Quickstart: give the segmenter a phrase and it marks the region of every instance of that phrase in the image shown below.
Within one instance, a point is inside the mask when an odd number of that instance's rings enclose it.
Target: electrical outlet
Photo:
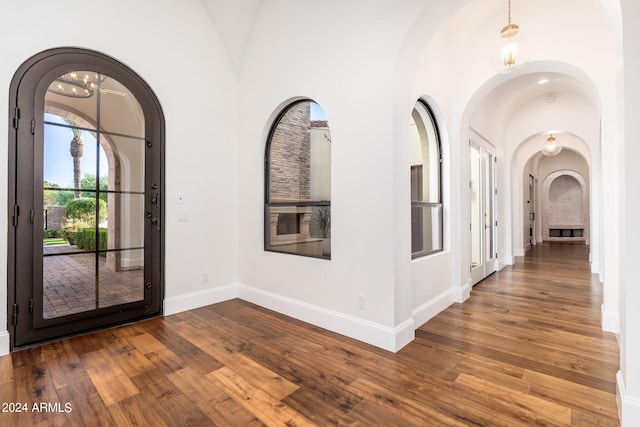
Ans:
[[[202,275],[202,282],[205,283],[209,281],[209,276],[208,272],[204,272]]]
[[[358,295],[358,308],[362,310],[365,310],[366,308],[366,297],[363,295]]]

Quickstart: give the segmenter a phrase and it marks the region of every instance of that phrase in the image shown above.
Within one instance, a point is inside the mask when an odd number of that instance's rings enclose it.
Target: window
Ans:
[[[286,107],[275,121],[270,131],[266,149],[265,192],[265,250],[329,259],[331,255],[331,213],[330,209],[331,189],[331,136],[327,120],[321,107],[313,101],[305,99],[293,103]]]
[[[420,257],[443,250],[443,211],[441,181],[441,173],[442,157],[438,129],[431,109],[424,100],[419,100],[412,111],[410,127],[411,161],[411,216],[412,238],[412,258]]]

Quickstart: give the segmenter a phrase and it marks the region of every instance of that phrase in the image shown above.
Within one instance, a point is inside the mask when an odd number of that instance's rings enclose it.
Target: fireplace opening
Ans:
[[[549,238],[567,238],[580,237],[584,237],[584,228],[549,228]]]
[[[276,231],[277,235],[295,234],[299,234],[301,229],[300,226],[302,214],[298,213],[281,213],[278,215],[277,226]]]

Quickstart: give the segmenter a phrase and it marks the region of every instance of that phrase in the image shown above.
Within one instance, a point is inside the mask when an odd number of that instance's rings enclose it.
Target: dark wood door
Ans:
[[[16,347],[159,314],[163,295],[162,255],[163,129],[162,114],[154,95],[142,80],[121,63],[98,53],[77,49],[57,49],[40,54],[26,62],[17,73],[12,85],[13,109],[10,155],[11,180],[9,189],[13,216],[9,242],[10,247],[9,286],[12,345]]]

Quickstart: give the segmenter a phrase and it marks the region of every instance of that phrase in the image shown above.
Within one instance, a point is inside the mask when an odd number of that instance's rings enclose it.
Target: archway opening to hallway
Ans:
[[[523,255],[534,246],[543,242],[571,242],[589,245],[591,233],[591,193],[590,189],[591,175],[590,164],[582,154],[571,149],[565,149],[555,157],[547,157],[537,152],[525,163],[522,171],[521,208],[520,218],[522,219],[521,239],[524,245]]]

